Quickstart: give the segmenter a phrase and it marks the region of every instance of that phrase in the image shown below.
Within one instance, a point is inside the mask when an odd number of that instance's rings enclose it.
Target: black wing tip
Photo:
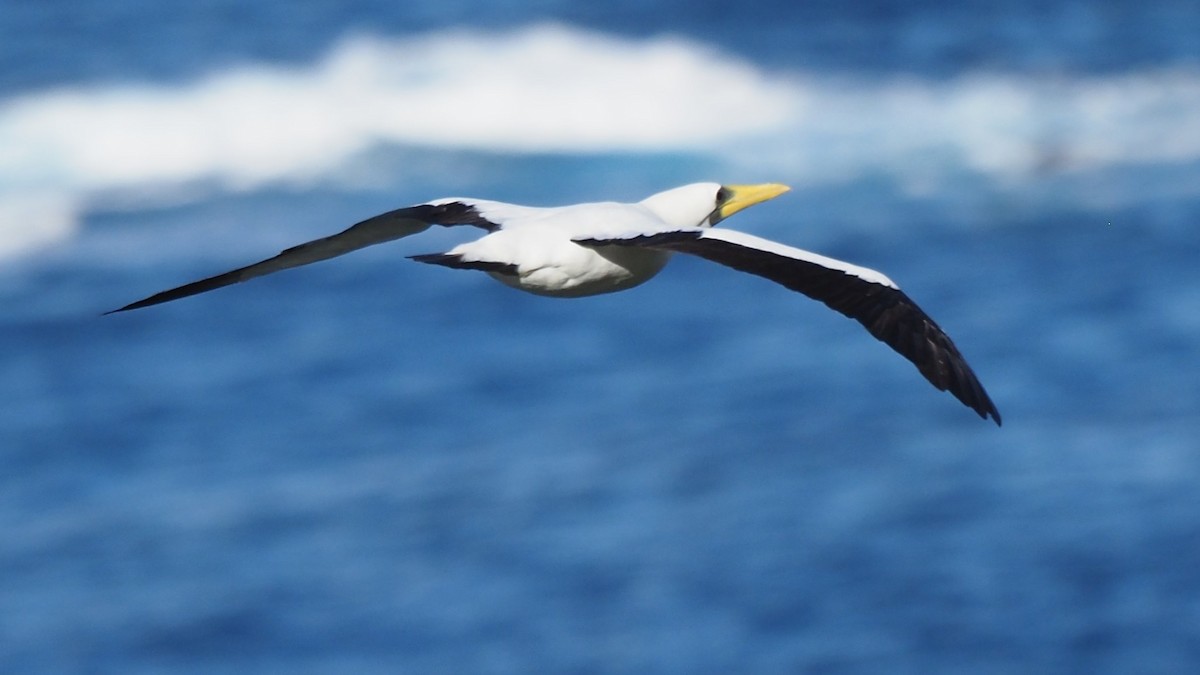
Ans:
[[[990,415],[992,419],[998,427],[1002,427],[1002,421],[1001,416],[997,408],[989,402],[989,407],[987,411]]]
[[[1002,420],[1001,415],[985,390],[968,368],[965,379],[946,381],[937,379],[922,371],[924,378],[937,389],[949,393],[963,405],[973,411],[982,419],[986,420],[991,418],[997,426],[1002,426]],[[964,367],[966,362],[960,362]]]
[[[946,352],[929,362],[924,362],[901,351],[893,345],[894,350],[912,362],[929,383],[937,389],[948,393],[983,419],[991,418],[997,426],[1002,426],[1000,412],[974,373],[946,334],[940,333],[945,341]],[[948,358],[951,365],[949,370],[940,371],[929,368],[929,364]]]
[[[104,312],[101,316],[108,316],[117,313],[126,312],[132,310],[139,310],[143,307],[148,307],[152,305],[158,305],[174,299],[175,298],[166,298],[159,300],[153,300],[147,298],[144,300],[138,300],[137,303],[131,303],[117,309]]]
[[[986,419],[990,416],[998,427],[1002,426],[1002,421],[1000,413],[988,394],[980,384],[976,381],[980,395],[979,405],[976,409],[980,416]]]
[[[905,293],[899,289],[879,286],[885,290],[877,294],[869,294],[878,301],[884,300],[875,315],[855,312],[859,308],[850,305],[839,306],[826,301],[826,305],[858,321],[875,337],[915,365],[923,377],[938,390],[946,391],[985,420],[991,418],[998,427],[1003,425],[1001,415],[983,386],[948,334]],[[904,336],[910,336],[913,340],[906,340]]]
[[[961,365],[966,369],[966,381],[960,380],[947,386],[940,386],[930,378],[930,382],[935,384],[939,389],[947,390],[963,404],[978,414],[982,419],[986,420],[990,417],[998,426],[1002,426],[1002,421],[1000,413],[988,394],[965,362],[960,360]]]
[[[989,399],[985,404],[972,407],[982,419],[986,420],[990,417],[998,427],[1002,427],[1002,421],[1000,413]]]
[[[106,316],[138,309],[168,301],[168,299],[155,299],[156,295],[149,298],[143,299],[116,309],[103,312],[100,316]]]

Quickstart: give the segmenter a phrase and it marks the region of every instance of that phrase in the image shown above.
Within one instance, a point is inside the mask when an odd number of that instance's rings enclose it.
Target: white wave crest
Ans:
[[[740,172],[729,180],[761,177],[799,184],[841,181],[880,171],[901,177],[913,189],[937,189],[947,176],[969,173],[1016,185],[1050,171],[1085,171],[1125,165],[1200,162],[1200,73],[1186,69],[1074,78],[987,74],[940,81],[911,78],[878,79],[767,72],[747,62],[682,38],[624,39],[556,25],[543,25],[503,34],[456,31],[395,38],[349,37],[309,67],[246,66],[175,85],[94,85],[31,93],[0,102],[0,202],[17,205],[0,209],[0,256],[70,235],[72,218],[94,195],[149,194],[196,184],[243,191],[274,183],[309,183],[343,176],[360,152],[390,144],[498,152],[702,151],[727,160]],[[39,219],[35,204],[58,204]]]
[[[0,191],[0,261],[28,251],[38,249],[68,238],[78,229],[79,207],[77,200],[70,195],[46,191],[7,193]]]
[[[793,172],[797,180],[839,180],[877,171],[909,176],[970,172],[1004,182],[1040,177],[1049,172],[1076,172],[1137,165],[1190,163],[1200,161],[1200,87],[1200,71],[1176,69],[1114,75],[1071,78],[977,73],[945,81],[808,78],[794,82],[801,112],[788,124],[787,142],[768,154],[772,162]]]
[[[766,78],[751,66],[672,37],[635,43],[551,25],[490,37],[457,32],[394,40],[364,37],[348,38],[311,69],[248,67],[218,74],[192,84],[174,87],[115,87],[47,92],[8,103],[0,114],[0,131],[7,149],[0,154],[0,173],[8,183],[18,171],[89,188],[121,187],[134,183],[214,179],[237,189],[272,181],[310,178],[333,170],[352,155],[379,142],[501,151],[582,151],[681,148],[774,127],[787,120],[792,94],[783,83]]]

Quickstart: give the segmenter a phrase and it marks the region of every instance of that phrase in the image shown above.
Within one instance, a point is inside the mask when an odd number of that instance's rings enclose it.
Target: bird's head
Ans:
[[[681,227],[709,227],[745,208],[778,196],[790,190],[788,186],[772,183],[749,185],[723,185],[707,182],[687,185],[660,192],[642,201],[643,205],[671,225]]]

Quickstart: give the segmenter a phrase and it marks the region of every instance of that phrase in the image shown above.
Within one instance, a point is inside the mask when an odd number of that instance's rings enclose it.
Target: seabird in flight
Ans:
[[[414,260],[453,268],[479,270],[510,286],[541,296],[578,297],[625,290],[655,277],[675,252],[692,254],[735,269],[757,275],[804,294],[861,323],[874,336],[916,365],[922,375],[939,390],[948,391],[982,417],[1001,423],[1000,413],[948,335],[890,279],[879,272],[716,225],[736,212],[784,193],[790,188],[777,184],[723,186],[715,183],[696,183],[657,193],[637,203],[600,202],[545,208],[474,199],[446,198],[391,211],[358,223],[340,233],[290,248],[270,259],[152,295],[108,313],[121,312],[171,301],[283,270],[346,254],[354,250],[419,233],[433,225],[477,227],[487,234],[442,253],[409,256]]]

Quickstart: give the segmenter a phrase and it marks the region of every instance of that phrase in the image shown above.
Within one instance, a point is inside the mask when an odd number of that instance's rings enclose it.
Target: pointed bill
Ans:
[[[718,209],[718,214],[722,220],[748,207],[776,197],[789,191],[790,186],[774,183],[751,185],[728,185],[724,188],[729,192],[729,196]]]

